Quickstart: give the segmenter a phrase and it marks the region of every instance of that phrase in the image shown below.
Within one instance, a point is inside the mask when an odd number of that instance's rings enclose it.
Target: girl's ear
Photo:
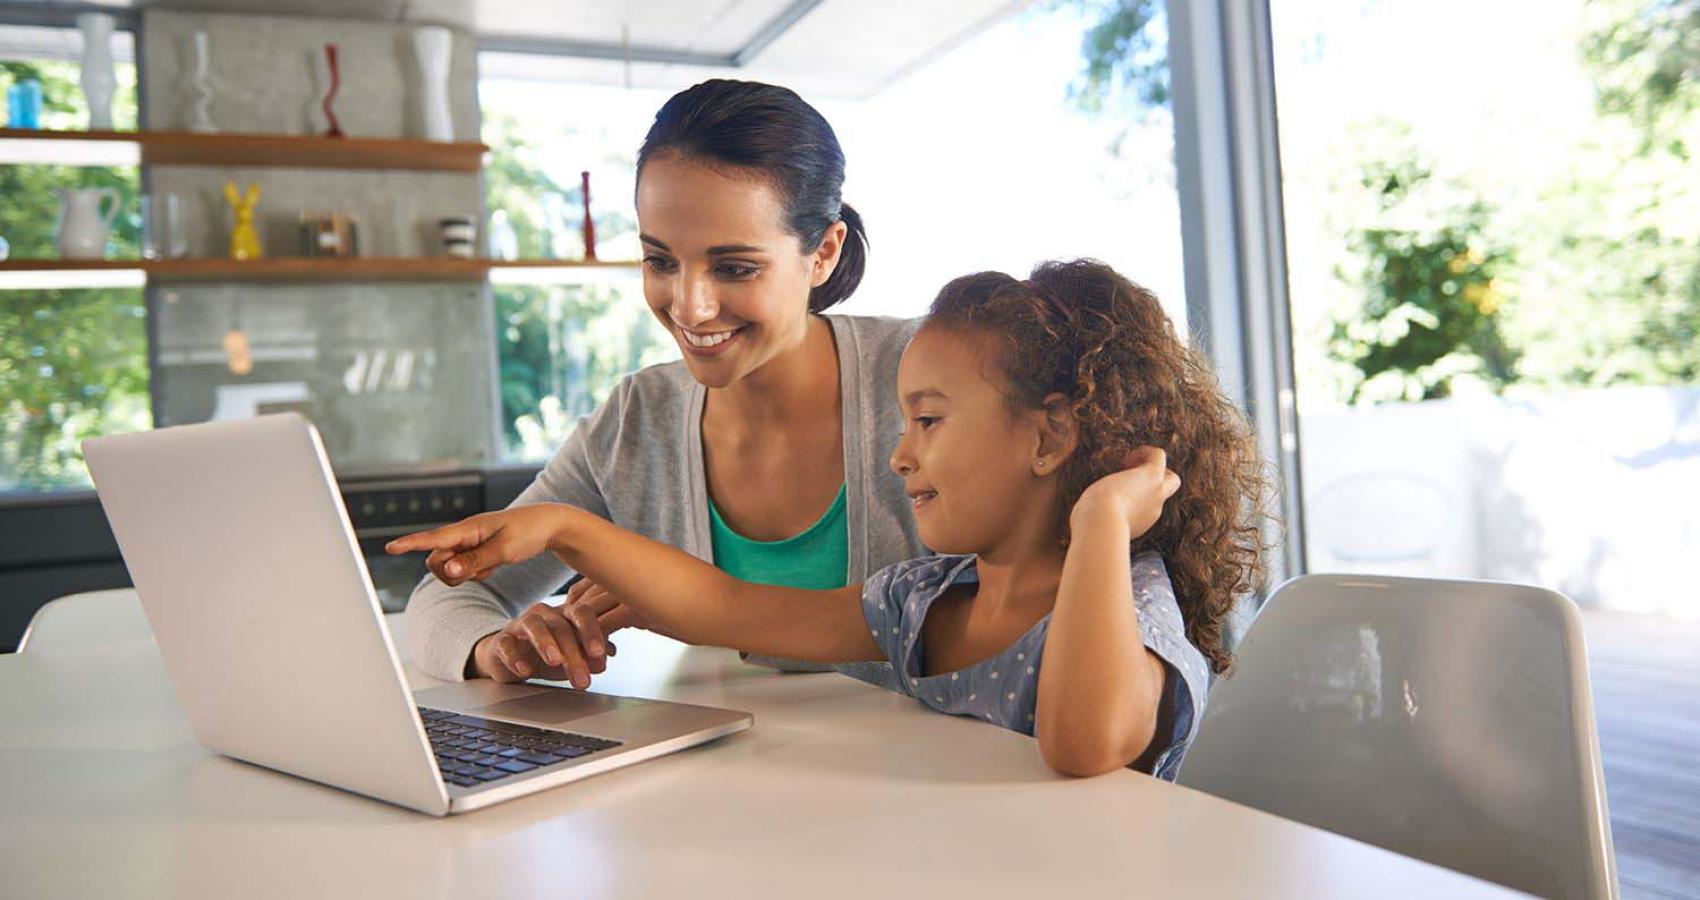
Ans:
[[[1035,475],[1044,476],[1059,471],[1079,446],[1078,420],[1068,397],[1060,392],[1053,392],[1045,397],[1039,419],[1039,439],[1036,453],[1031,465]]]
[[[828,280],[838,264],[848,229],[847,225],[841,221],[830,225],[816,250],[811,255],[810,264],[812,268],[810,275],[810,287],[818,287]]]

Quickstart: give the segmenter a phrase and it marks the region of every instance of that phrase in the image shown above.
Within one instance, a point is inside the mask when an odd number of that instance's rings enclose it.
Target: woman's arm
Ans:
[[[1039,679],[1035,730],[1043,757],[1052,768],[1067,775],[1090,776],[1124,767],[1142,756],[1155,735],[1166,671],[1162,660],[1144,646],[1134,603],[1129,543],[1156,522],[1164,500],[1178,488],[1178,478],[1167,470],[1163,453],[1147,447],[1135,454],[1132,467],[1097,481],[1084,492],[1070,515],[1070,543],[1047,635]]]
[[[745,583],[679,550],[618,527],[593,513],[560,504],[539,504],[476,516],[436,530],[399,538],[388,546],[391,553],[432,550],[426,564],[448,585],[487,578],[501,567],[547,550],[643,614],[658,630],[685,641],[822,662],[881,660],[885,656],[869,635],[861,610],[859,584],[825,592]],[[588,622],[574,619],[583,631],[595,628],[593,613]],[[601,644],[587,635],[585,644]],[[585,646],[594,655],[601,648]]]
[[[555,556],[543,554],[507,567],[487,581],[448,585],[432,573],[415,588],[404,612],[409,659],[430,675],[450,681],[483,676],[510,683],[532,677],[568,679],[570,667],[556,650],[555,659],[548,659],[530,634],[547,629],[553,608],[539,603],[566,582],[571,573]],[[601,428],[601,418],[619,411],[614,397],[609,403],[578,425],[549,462],[511,505],[520,506],[544,502],[562,502],[606,514],[606,505],[590,469],[591,433]],[[588,677],[590,670],[585,671],[570,679],[577,683]]]

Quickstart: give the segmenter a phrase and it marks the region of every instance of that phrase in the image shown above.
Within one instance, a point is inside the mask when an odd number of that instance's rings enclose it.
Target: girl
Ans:
[[[715,79],[674,95],[657,114],[638,154],[636,206],[644,253],[643,295],[656,318],[679,345],[684,360],[643,370],[623,380],[598,410],[582,421],[515,504],[567,503],[708,561],[739,579],[832,589],[924,552],[902,486],[883,475],[901,423],[893,391],[895,369],[914,324],[901,320],[824,314],[856,290],[867,255],[867,238],[858,214],[840,198],[846,163],[832,129],[817,111],[784,87]],[[511,682],[537,676],[586,686],[605,661],[584,659],[559,610],[541,602],[575,574],[559,557],[546,554],[506,567],[481,583],[425,577],[406,609],[409,657],[438,679],[485,677]],[[589,581],[579,581],[568,595],[606,603],[607,596]],[[891,675],[883,664],[851,673],[883,684]],[[640,621],[632,610],[614,610],[609,628]]]
[[[1155,297],[1098,262],[1041,264],[1025,282],[996,272],[971,275],[946,285],[901,361],[897,392],[907,425],[889,463],[912,500],[922,539],[940,553],[886,567],[861,584],[824,592],[751,585],[572,507],[549,504],[514,508],[397,540],[390,551],[431,550],[427,565],[449,584],[487,578],[501,566],[548,550],[595,579],[665,632],[685,640],[821,661],[890,660],[900,689],[938,711],[972,716],[1036,736],[1044,761],[1061,773],[1088,776],[1128,765],[1172,780],[1203,712],[1208,674],[1230,664],[1221,629],[1233,602],[1261,582],[1263,477],[1247,425],[1217,385],[1204,359],[1179,342]],[[597,617],[609,603],[582,599],[567,606],[576,639],[593,658],[605,647]]]

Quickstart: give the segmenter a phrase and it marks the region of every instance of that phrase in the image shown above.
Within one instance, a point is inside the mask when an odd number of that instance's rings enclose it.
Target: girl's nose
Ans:
[[[898,443],[889,460],[890,467],[894,473],[905,478],[915,471],[914,462],[906,447],[908,441],[907,432],[899,438]]]

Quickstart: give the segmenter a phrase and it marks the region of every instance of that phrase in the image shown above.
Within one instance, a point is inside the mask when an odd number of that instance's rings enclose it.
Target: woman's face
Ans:
[[[672,152],[650,158],[640,172],[636,201],[644,258],[644,293],[652,312],[679,344],[691,375],[708,387],[725,387],[752,373],[784,351],[800,345],[808,329],[808,293],[830,275],[842,243],[843,225],[830,229],[820,248],[808,253],[785,227],[780,196],[766,181],[730,169],[710,167]]]

